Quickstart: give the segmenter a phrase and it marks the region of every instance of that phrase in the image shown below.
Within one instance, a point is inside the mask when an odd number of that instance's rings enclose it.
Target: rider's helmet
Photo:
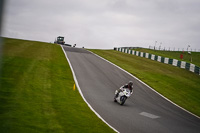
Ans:
[[[132,81],[129,81],[128,85],[132,87],[133,83]]]

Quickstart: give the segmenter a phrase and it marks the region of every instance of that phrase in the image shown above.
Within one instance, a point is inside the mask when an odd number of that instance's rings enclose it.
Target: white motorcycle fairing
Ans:
[[[117,97],[114,98],[114,101],[120,103],[118,104],[123,105],[125,103],[126,99],[130,97],[131,95],[131,91],[128,89],[125,88],[121,91],[120,92]],[[117,89],[115,92],[115,96],[118,92],[118,91]]]

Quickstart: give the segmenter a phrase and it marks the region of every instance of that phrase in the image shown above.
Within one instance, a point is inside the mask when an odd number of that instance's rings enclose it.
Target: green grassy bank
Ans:
[[[0,81],[0,133],[7,133],[46,133],[55,132],[55,133],[78,132],[114,132],[110,128],[97,117],[88,107],[81,97],[77,89],[73,91],[74,82],[70,68],[62,50],[60,46],[53,44],[38,42],[4,38],[4,46],[2,57],[2,65]]]
[[[179,68],[171,65],[169,65],[155,61],[140,57],[112,50],[90,50],[93,52],[112,62],[117,65],[129,72],[143,81],[160,93],[175,103],[195,114],[199,116],[200,116],[200,76],[184,69]]]

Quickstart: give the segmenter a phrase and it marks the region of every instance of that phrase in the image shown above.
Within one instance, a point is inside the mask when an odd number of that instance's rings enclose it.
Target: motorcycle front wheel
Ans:
[[[127,98],[128,97],[122,96],[120,99],[120,105],[123,105],[125,102]]]

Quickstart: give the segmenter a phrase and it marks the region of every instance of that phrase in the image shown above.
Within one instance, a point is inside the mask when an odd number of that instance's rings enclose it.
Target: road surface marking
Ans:
[[[159,117],[161,116],[157,116],[146,112],[141,112],[140,115],[153,119],[161,118]]]

